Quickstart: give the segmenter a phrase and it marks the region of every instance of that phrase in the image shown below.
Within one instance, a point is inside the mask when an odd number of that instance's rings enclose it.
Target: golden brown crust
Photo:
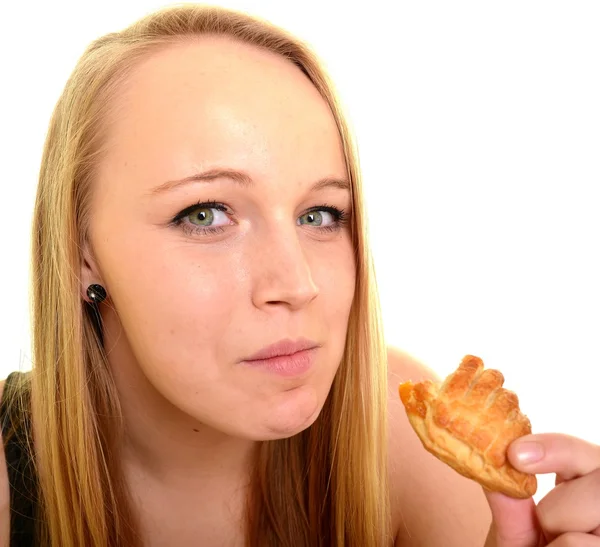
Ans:
[[[508,445],[517,438],[531,433],[531,425],[527,417],[520,412],[518,398],[514,392],[502,388],[504,377],[498,370],[484,369],[483,361],[478,357],[466,355],[454,373],[450,374],[441,385],[428,380],[414,384],[409,381],[399,385],[399,395],[405,407],[411,425],[428,451],[463,475],[476,481],[489,490],[498,491],[515,498],[528,498],[537,491],[537,483],[535,475],[521,473],[510,464],[506,456]]]

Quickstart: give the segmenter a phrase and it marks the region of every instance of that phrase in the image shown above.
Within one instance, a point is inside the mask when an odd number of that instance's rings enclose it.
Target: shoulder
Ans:
[[[8,479],[4,448],[1,428],[0,431],[0,547],[4,547],[9,545],[10,506],[10,496]],[[4,386],[4,381],[0,381],[0,400],[1,402]]]
[[[424,379],[441,380],[433,371],[406,353],[396,348],[388,347],[389,400],[389,460],[392,513],[394,529],[397,533],[396,545],[443,545],[450,547],[469,545],[484,545],[491,520],[491,513],[482,490],[478,484],[460,475],[426,451],[410,424],[398,393],[398,384],[406,380],[419,381]]]

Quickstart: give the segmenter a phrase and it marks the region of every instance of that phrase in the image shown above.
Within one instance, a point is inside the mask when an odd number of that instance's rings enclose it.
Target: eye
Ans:
[[[170,223],[180,227],[188,235],[211,235],[224,232],[226,226],[232,224],[227,215],[228,208],[222,203],[214,201],[196,203],[179,212]],[[329,205],[321,205],[314,207],[299,217],[297,224],[312,227],[321,232],[333,232],[339,230],[348,223],[348,215],[342,209]]]
[[[334,231],[338,230],[347,223],[347,216],[344,210],[338,209],[337,207],[326,205],[322,205],[313,208],[309,211],[303,214],[299,219],[298,224],[302,225],[303,224],[317,227],[321,230],[330,231]],[[329,217],[331,219],[329,223],[326,222]]]
[[[219,214],[225,213],[220,208],[214,207],[199,207],[193,210],[193,214],[185,215],[189,219],[191,223],[198,226],[207,227],[212,225],[216,217],[218,221]],[[214,211],[218,213],[212,212]]]
[[[222,232],[227,224],[229,224],[229,220],[226,214],[228,208],[221,203],[211,201],[209,202],[197,203],[186,208],[177,214],[172,221],[173,225],[180,226],[187,234],[196,234],[200,233],[207,234],[213,234]],[[215,226],[213,222],[218,221],[220,216],[223,223]],[[190,222],[184,222],[187,218]]]
[[[298,220],[300,225],[305,224],[308,226],[315,226],[328,231],[339,229],[340,222],[344,214],[345,213],[335,207],[323,206],[323,207],[309,211],[308,213],[304,213]],[[326,221],[329,217],[329,222]]]

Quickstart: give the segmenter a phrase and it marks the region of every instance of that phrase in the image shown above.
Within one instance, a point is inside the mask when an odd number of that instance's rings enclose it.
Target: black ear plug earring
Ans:
[[[98,304],[105,300],[106,296],[107,296],[106,291],[102,285],[96,284],[91,284],[87,289],[87,296],[89,297],[93,304]]]
[[[88,286],[86,293],[91,302],[89,308],[92,313],[92,319],[93,325],[101,345],[103,344],[103,335],[102,322],[98,304],[105,300],[107,294],[105,289],[102,285],[96,284],[92,284]]]

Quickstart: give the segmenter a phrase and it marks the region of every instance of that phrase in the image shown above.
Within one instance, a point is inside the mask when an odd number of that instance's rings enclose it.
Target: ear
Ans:
[[[90,243],[86,240],[82,249],[82,258],[80,274],[80,291],[82,298],[89,303],[91,301],[87,295],[87,289],[89,285],[97,283],[103,285],[104,284],[95,260],[93,254]]]

